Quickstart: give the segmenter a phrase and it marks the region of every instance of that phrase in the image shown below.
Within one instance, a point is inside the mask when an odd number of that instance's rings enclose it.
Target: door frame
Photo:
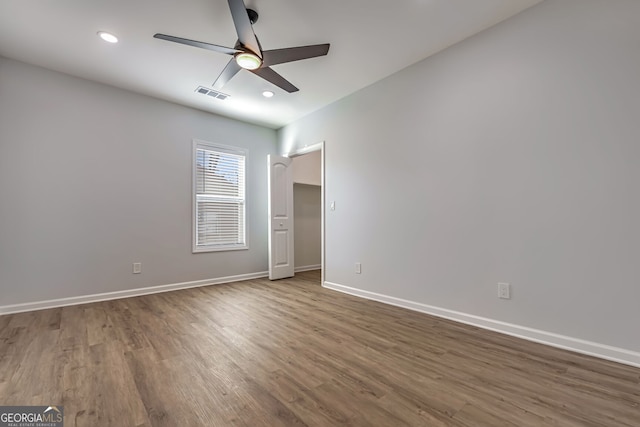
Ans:
[[[283,155],[286,157],[293,158],[316,151],[320,151],[321,163],[321,285],[324,286],[325,280],[325,247],[325,199],[325,140],[318,143],[310,145],[306,145],[303,147]]]

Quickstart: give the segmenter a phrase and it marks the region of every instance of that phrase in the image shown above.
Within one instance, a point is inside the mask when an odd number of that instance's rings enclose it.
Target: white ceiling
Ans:
[[[223,101],[194,92],[198,86],[210,87],[230,57],[222,54],[152,38],[156,32],[232,47],[237,39],[227,2],[223,0],[120,0],[98,1],[76,0],[1,0],[0,5],[0,55],[40,66],[226,116],[274,128],[278,128],[377,81],[499,22],[541,1],[533,0],[245,0],[246,6],[256,10],[260,16],[254,30],[264,50],[330,42],[331,46],[328,56],[273,66],[275,70],[300,88],[299,92],[289,94],[243,69],[221,90],[231,97]],[[95,33],[101,30],[112,32],[120,38],[120,43],[113,45],[100,40]],[[261,94],[264,89],[275,91],[275,97],[266,100]]]

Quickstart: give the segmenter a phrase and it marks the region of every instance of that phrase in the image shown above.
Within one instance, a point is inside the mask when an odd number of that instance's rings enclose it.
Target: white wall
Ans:
[[[294,183],[294,249],[295,267],[300,268],[321,266],[321,186]]]
[[[640,309],[640,226],[640,142],[640,2],[633,0],[556,0],[543,2],[519,15],[284,128],[278,132],[281,154],[324,139],[326,205],[336,200],[336,211],[326,211],[326,281],[347,291],[388,300],[537,339],[598,354],[640,364]],[[499,300],[496,296],[496,282],[510,282],[514,288],[512,300]],[[354,274],[354,262],[362,262],[362,275]]]
[[[320,186],[321,184],[321,150],[317,150],[300,156],[293,157],[293,179],[294,183],[306,184]]]
[[[276,131],[235,121],[6,59],[0,58],[0,306],[260,272],[267,270],[266,156],[276,149]],[[193,138],[248,148],[248,218],[250,251],[191,254],[191,151]],[[142,262],[142,274],[132,275],[132,262]]]

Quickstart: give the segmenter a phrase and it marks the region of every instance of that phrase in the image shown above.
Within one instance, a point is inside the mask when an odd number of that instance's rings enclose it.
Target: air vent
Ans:
[[[202,94],[210,96],[217,99],[224,100],[230,96],[226,94],[204,87],[201,86],[196,89],[196,92]]]

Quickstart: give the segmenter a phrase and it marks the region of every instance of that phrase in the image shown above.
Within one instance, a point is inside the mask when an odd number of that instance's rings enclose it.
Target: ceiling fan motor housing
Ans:
[[[256,23],[259,17],[258,13],[255,10],[247,8],[247,13],[249,17],[249,19],[252,25]]]

